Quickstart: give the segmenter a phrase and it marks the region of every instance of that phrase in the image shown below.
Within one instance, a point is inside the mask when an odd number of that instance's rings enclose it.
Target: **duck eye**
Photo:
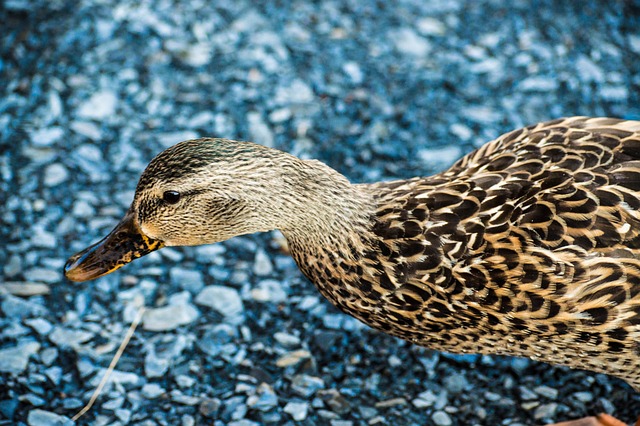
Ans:
[[[180,199],[180,193],[176,191],[170,191],[172,190],[168,191],[163,192],[163,199],[166,203],[171,204],[176,204]]]

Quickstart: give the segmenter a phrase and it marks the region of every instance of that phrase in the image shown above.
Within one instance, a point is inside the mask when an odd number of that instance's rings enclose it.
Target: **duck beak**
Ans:
[[[133,213],[130,209],[119,224],[103,239],[69,258],[64,268],[64,273],[67,278],[73,281],[85,281],[94,279],[110,273],[116,270],[135,259],[143,256],[164,246],[161,241],[152,239],[144,235],[137,224]]]

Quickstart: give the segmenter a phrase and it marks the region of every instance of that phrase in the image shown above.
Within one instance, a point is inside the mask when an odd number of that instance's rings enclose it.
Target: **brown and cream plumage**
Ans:
[[[448,170],[431,177],[370,184],[350,184],[343,176],[320,162],[299,159],[288,154],[251,143],[214,139],[184,141],[158,155],[142,174],[132,206],[122,223],[105,239],[68,260],[66,276],[74,280],[93,279],[161,246],[206,244],[257,231],[281,230],[300,269],[333,304],[374,328],[426,347],[452,352],[515,355],[615,375],[640,391],[640,122],[605,118],[574,117],[542,123],[506,134],[459,160]]]

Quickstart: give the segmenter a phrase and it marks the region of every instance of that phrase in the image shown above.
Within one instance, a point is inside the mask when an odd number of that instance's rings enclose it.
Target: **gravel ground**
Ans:
[[[416,347],[368,329],[330,306],[300,274],[292,260],[282,252],[278,233],[246,236],[213,246],[161,250],[93,283],[72,284],[60,272],[67,257],[107,233],[128,207],[138,176],[155,153],[181,140],[206,135],[251,140],[302,156],[321,159],[357,182],[425,175],[444,169],[461,155],[508,130],[542,120],[569,115],[613,116],[640,119],[640,4],[632,1],[581,1],[401,0],[395,3],[347,0],[273,2],[231,1],[5,0],[0,6],[0,278],[0,424],[63,425],[86,403],[140,306],[149,308],[109,384],[92,410],[78,422],[95,425],[256,425],[261,424],[348,425],[529,425],[564,420],[605,411],[630,421],[640,414],[640,396],[619,380],[601,375],[552,367],[525,359],[450,355]]]

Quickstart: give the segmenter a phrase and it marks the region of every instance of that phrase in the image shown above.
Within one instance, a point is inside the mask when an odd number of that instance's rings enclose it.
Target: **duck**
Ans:
[[[64,268],[65,277],[76,282],[95,279],[162,247],[212,244],[245,234],[279,230],[287,240],[289,251],[301,271],[334,306],[375,329],[427,348],[454,353],[516,356],[616,376],[640,392],[640,145],[640,121],[611,118],[570,117],[543,122],[506,133],[456,161],[450,168],[433,176],[372,183],[354,183],[320,161],[300,158],[266,146],[217,138],[201,138],[180,142],[157,155],[141,174],[132,203],[121,222],[105,238],[69,258]]]

